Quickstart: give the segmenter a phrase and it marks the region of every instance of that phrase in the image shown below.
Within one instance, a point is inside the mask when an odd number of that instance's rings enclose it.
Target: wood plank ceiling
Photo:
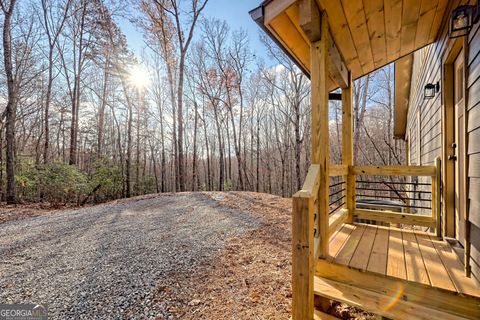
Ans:
[[[439,29],[444,18],[448,0],[316,0],[319,7],[327,13],[332,36],[348,68],[355,79],[375,70],[435,41]],[[274,0],[264,5],[264,24],[280,42],[294,57],[309,73],[310,67],[310,42],[299,26],[299,5],[297,0]],[[332,89],[336,86],[332,84]]]

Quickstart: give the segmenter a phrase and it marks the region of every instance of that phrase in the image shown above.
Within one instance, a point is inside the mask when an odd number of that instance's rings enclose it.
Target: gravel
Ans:
[[[183,281],[184,275],[194,273],[198,267],[215,258],[215,253],[222,249],[228,240],[262,227],[262,220],[247,211],[224,207],[204,193],[182,193],[173,195],[157,195],[153,197],[118,201],[113,203],[75,210],[65,210],[54,214],[7,222],[0,225],[0,303],[39,303],[48,305],[50,319],[174,319],[178,317],[177,311],[185,304],[194,305],[199,303],[194,297],[194,284]],[[162,292],[169,292],[168,297],[180,297],[160,299]]]

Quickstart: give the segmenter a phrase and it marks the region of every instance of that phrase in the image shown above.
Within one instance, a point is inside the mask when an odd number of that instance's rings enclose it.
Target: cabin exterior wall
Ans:
[[[415,52],[414,54],[407,120],[406,137],[408,148],[407,160],[409,165],[433,165],[436,157],[440,157],[442,161],[448,161],[444,155],[442,144],[444,132],[442,125],[443,109],[445,105],[444,84],[444,58],[454,39],[448,39],[448,20],[443,23],[440,34],[436,42]],[[465,133],[466,137],[467,171],[467,190],[469,201],[469,210],[471,253],[470,262],[472,273],[476,278],[480,280],[480,23],[476,23],[466,38],[462,40],[466,58],[465,63],[465,94],[467,98],[465,107],[466,123]],[[424,86],[428,83],[436,83],[440,82],[440,92],[432,99],[424,100]],[[449,9],[455,8],[460,2],[456,0]],[[447,12],[446,17],[451,17]]]
[[[468,41],[468,64],[467,62],[468,77],[466,82],[468,98],[467,108],[468,112],[467,125],[469,166],[468,170],[469,184],[470,213],[469,214],[471,224],[470,233],[472,246],[471,247],[471,262],[472,271],[479,280],[480,276],[480,28],[478,22],[476,28],[471,31]]]

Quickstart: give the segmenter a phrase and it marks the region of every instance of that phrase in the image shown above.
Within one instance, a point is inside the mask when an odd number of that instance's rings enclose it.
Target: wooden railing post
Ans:
[[[317,227],[315,219],[317,206],[316,204],[319,187],[320,167],[318,164],[312,164],[309,169],[301,190],[294,195],[292,206],[293,210],[292,215],[292,316],[294,320],[312,319],[314,308],[314,301],[313,286],[315,262],[319,254],[319,240]]]
[[[351,73],[348,74],[348,88],[342,88],[342,164],[348,166],[348,172],[346,178],[346,205],[348,212],[347,223],[353,223],[353,216],[355,208],[355,195],[356,183],[355,178],[350,169],[353,165],[353,120],[352,116],[353,110],[352,97],[353,81],[352,83]]]
[[[440,193],[441,187],[441,160],[439,156],[435,160],[435,165],[436,169],[435,176],[432,176],[432,182],[431,186],[432,188],[431,193],[432,197],[431,201],[432,205],[432,218],[435,219],[436,225],[435,231],[437,237],[441,237],[441,213],[440,215],[441,209],[441,197]]]
[[[303,195],[299,192],[293,196],[292,234],[292,319],[295,320],[311,319],[314,311],[314,294],[313,292],[314,268],[314,199],[309,195]]]

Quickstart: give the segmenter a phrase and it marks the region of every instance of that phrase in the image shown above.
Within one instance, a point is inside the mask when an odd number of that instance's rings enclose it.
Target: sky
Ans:
[[[261,57],[266,58],[266,53],[259,39],[260,28],[258,26],[251,18],[248,12],[258,6],[263,0],[209,0],[203,12],[203,17],[208,18],[215,18],[227,21],[232,31],[242,28],[248,32],[250,40],[250,46],[252,50]],[[135,26],[126,19],[122,19],[119,21],[120,27],[125,34],[130,47],[135,53],[140,54],[144,45],[142,33],[137,30]]]

